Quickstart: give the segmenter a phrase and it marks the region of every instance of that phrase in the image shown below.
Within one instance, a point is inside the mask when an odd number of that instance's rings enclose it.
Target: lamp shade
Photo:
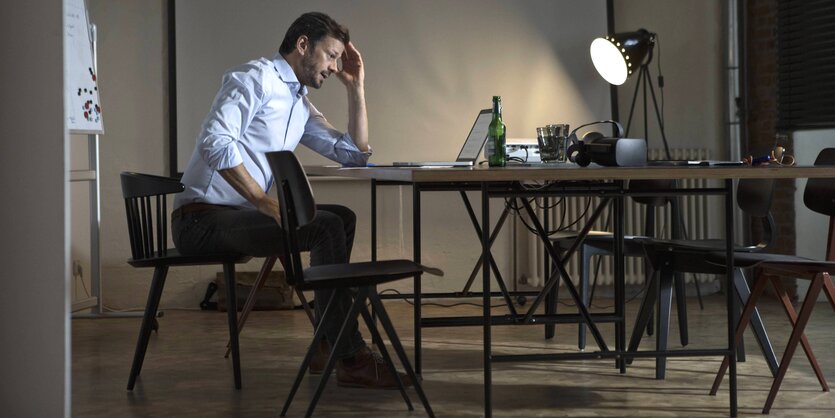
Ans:
[[[596,69],[603,78],[611,84],[618,85],[623,84],[636,68],[643,64],[646,57],[650,54],[655,42],[655,34],[643,29],[633,32],[620,33],[596,39],[591,43],[590,50],[591,58]]]

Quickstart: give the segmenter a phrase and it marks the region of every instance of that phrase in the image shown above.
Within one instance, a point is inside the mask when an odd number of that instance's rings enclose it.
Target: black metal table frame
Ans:
[[[558,183],[550,188],[532,190],[522,187],[516,182],[406,182],[371,179],[371,256],[374,261],[377,257],[377,185],[413,186],[413,260],[421,263],[421,193],[428,191],[457,191],[461,194],[473,225],[480,233],[482,253],[480,258],[483,292],[467,292],[477,271],[477,266],[466,285],[464,296],[482,296],[483,314],[479,317],[422,317],[421,304],[423,297],[460,297],[462,293],[422,293],[420,275],[414,278],[414,366],[417,374],[422,374],[421,333],[422,327],[483,326],[484,374],[484,403],[485,417],[492,417],[492,362],[503,362],[614,358],[621,373],[625,373],[626,359],[638,357],[668,357],[729,356],[730,362],[729,371],[730,415],[737,416],[737,395],[735,330],[733,316],[735,286],[726,286],[726,297],[728,332],[728,347],[719,349],[686,349],[659,351],[640,351],[626,352],[625,347],[625,290],[623,244],[624,230],[624,199],[628,196],[718,195],[724,197],[726,252],[727,257],[726,273],[729,284],[733,276],[733,179],[724,179],[724,187],[712,188],[672,189],[635,192],[624,189],[622,180],[607,182]],[[512,198],[520,201],[538,233],[555,269],[546,282],[525,315],[516,312],[492,255],[490,249],[509,211],[506,207],[491,234],[489,198]],[[615,271],[615,310],[611,313],[590,313],[583,303],[564,266],[604,208],[610,201],[614,206],[613,222]],[[529,325],[559,323],[585,323],[597,343],[599,351],[551,354],[493,355],[491,329],[493,325]],[[602,200],[581,232],[573,247],[560,257],[550,241],[542,224],[526,197],[599,196]],[[546,300],[561,278],[579,310],[579,314],[553,314],[551,301]],[[613,322],[615,326],[615,350],[610,350],[596,326],[596,322]],[[490,299],[495,296],[504,296],[510,311],[508,315],[492,316]],[[465,191],[480,191],[482,219],[480,226]],[[491,292],[491,270],[496,274],[501,293]],[[542,301],[546,301],[546,314],[534,314]]]

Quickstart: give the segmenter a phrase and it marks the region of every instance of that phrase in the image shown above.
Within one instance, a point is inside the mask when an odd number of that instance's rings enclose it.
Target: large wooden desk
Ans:
[[[733,286],[727,286],[728,338],[727,348],[716,349],[625,352],[625,309],[623,239],[624,197],[639,195],[624,189],[624,180],[641,179],[711,179],[721,181],[722,187],[691,189],[671,189],[639,193],[645,195],[713,194],[724,197],[726,247],[728,263],[726,267],[727,283],[731,283],[733,275],[733,179],[748,178],[769,178],[773,179],[835,177],[835,169],[823,167],[666,166],[634,168],[618,167],[580,167],[573,165],[490,168],[484,167],[462,168],[407,168],[395,167],[341,168],[333,166],[306,166],[308,175],[347,177],[369,179],[372,184],[372,218],[376,220],[376,186],[378,182],[413,185],[413,211],[414,260],[420,263],[420,191],[449,190],[480,190],[482,208],[480,231],[482,246],[483,316],[478,323],[483,326],[484,342],[484,369],[485,417],[492,416],[492,362],[565,359],[614,358],[621,372],[625,372],[625,357],[729,356],[730,416],[737,415],[735,326],[732,316],[735,295]],[[613,314],[590,314],[581,303],[559,256],[549,242],[540,221],[534,219],[534,223],[564,283],[577,304],[581,315],[539,315],[533,313],[538,304],[534,302],[529,313],[500,316],[491,315],[491,257],[490,250],[491,240],[489,201],[491,197],[512,198],[539,196],[562,196],[566,195],[592,195],[601,197],[614,204],[615,266],[615,310]],[[512,323],[524,324],[568,322],[584,321],[598,344],[599,351],[561,354],[507,355],[493,355],[491,348],[491,326]],[[421,369],[421,354],[420,277],[415,277],[415,367],[419,374]],[[615,349],[610,351],[595,325],[595,321],[607,321],[615,323]],[[532,190],[519,186],[525,181],[554,182],[553,188]],[[376,256],[376,222],[372,221],[372,257]],[[529,215],[536,217],[526,199],[520,199]],[[478,224],[467,201],[473,223]]]
[[[717,179],[721,180],[747,178],[822,178],[835,177],[835,169],[828,167],[800,166],[790,167],[700,166],[607,167],[581,167],[571,164],[560,166],[539,166],[491,168],[484,167],[464,168],[416,168],[377,166],[364,168],[342,168],[335,166],[305,166],[306,171],[309,175],[346,177],[417,183],[440,182],[482,182],[544,180],[559,181],[582,180],[620,180],[643,179]]]

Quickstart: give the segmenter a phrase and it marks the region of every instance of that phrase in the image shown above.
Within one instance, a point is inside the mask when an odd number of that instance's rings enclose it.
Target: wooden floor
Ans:
[[[254,312],[241,336],[243,390],[234,390],[230,362],[223,357],[227,334],[224,312],[167,311],[161,320],[159,333],[152,336],[142,374],[133,393],[125,389],[140,319],[73,320],[72,341],[72,410],[75,417],[277,417],[312,332],[303,311]],[[503,363],[493,367],[494,416],[523,417],[546,416],[728,416],[727,378],[717,397],[707,394],[721,359],[715,358],[670,359],[666,381],[654,380],[654,360],[638,360],[621,376],[609,360],[576,361],[553,363]],[[438,416],[466,417],[483,415],[482,339],[480,327],[424,330],[424,388]],[[835,395],[823,392],[799,349],[771,411],[771,416],[804,417],[835,417]],[[339,388],[332,380],[320,402],[315,415],[378,417],[424,416],[412,391],[417,410],[409,414],[397,392]],[[542,327],[494,327],[495,353],[576,352],[576,325],[559,326],[556,340],[544,341]],[[759,416],[772,380],[761,354],[748,336],[748,361],[739,365],[739,394],[740,416]],[[689,300],[691,347],[718,347],[724,344],[726,333],[723,296],[707,297],[705,311],[700,311],[695,299]],[[835,384],[835,313],[823,302],[816,308],[806,332],[829,381]],[[763,314],[777,352],[780,356],[789,333],[788,323],[775,301],[768,301]],[[412,349],[411,307],[403,301],[386,302],[406,347]],[[306,377],[288,416],[302,416],[319,377]],[[452,308],[424,307],[428,314],[479,314],[480,307],[462,306]],[[670,347],[679,348],[677,328],[673,319]],[[603,325],[604,336],[613,344],[612,327]],[[637,302],[628,304],[629,319],[634,318]],[[642,348],[651,349],[655,340],[645,337]],[[573,308],[560,307],[565,313]]]

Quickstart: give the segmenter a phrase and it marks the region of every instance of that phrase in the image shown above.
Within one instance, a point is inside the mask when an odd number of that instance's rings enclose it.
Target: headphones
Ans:
[[[602,133],[591,131],[584,134],[580,140],[577,136],[577,131],[581,128],[593,125],[606,123],[611,124],[615,127],[617,132],[615,140],[625,137],[623,126],[618,122],[613,120],[604,120],[584,124],[572,130],[567,140],[569,144],[566,153],[568,160],[577,164],[582,167],[588,166],[592,161],[592,154],[591,150],[594,146],[595,141],[599,141],[602,139],[609,139]]]

